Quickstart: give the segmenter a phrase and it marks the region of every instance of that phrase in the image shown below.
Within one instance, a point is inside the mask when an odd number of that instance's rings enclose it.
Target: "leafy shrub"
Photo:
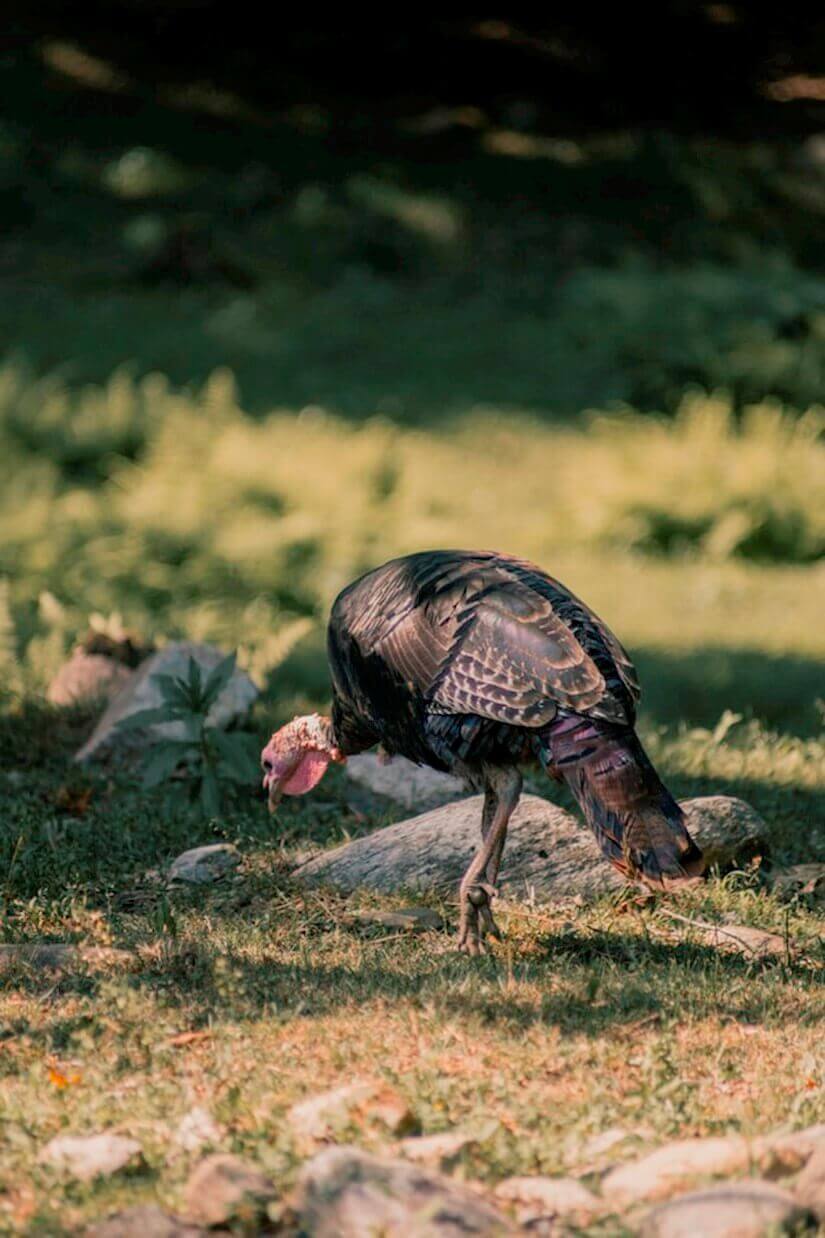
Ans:
[[[153,676],[165,701],[162,706],[138,711],[119,722],[120,731],[141,731],[160,723],[178,723],[185,733],[180,739],[158,736],[150,742],[143,759],[143,784],[147,789],[166,784],[166,798],[170,806],[179,807],[184,803],[199,808],[205,817],[217,817],[228,784],[252,785],[259,776],[256,738],[236,732],[226,732],[209,721],[210,711],[235,670],[236,657],[234,653],[224,659],[203,679],[198,663],[190,657],[186,678],[163,675]]]

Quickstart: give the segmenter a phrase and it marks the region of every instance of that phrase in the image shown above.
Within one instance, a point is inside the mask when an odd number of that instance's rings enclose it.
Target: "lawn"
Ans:
[[[631,1133],[618,1158],[677,1136],[738,1131],[749,1135],[825,1121],[825,907],[805,898],[781,902],[766,878],[777,867],[825,858],[825,451],[821,405],[825,327],[819,246],[822,182],[793,148],[726,146],[636,134],[540,144],[470,128],[428,162],[407,134],[391,154],[326,143],[303,121],[239,135],[144,103],[114,123],[90,107],[66,138],[60,100],[40,95],[7,59],[0,67],[20,106],[0,131],[0,335],[0,920],[4,943],[71,942],[127,952],[54,972],[22,967],[0,977],[0,1231],[63,1235],[125,1203],[156,1199],[174,1211],[197,1155],[175,1142],[180,1119],[196,1105],[209,1109],[221,1131],[217,1146],[258,1160],[286,1191],[305,1153],[283,1119],[293,1101],[354,1077],[387,1082],[405,1097],[423,1133],[466,1127],[479,1136],[455,1172],[481,1181],[578,1167],[587,1138],[619,1126]],[[504,942],[481,960],[454,952],[455,906],[432,902],[450,927],[413,936],[350,922],[353,908],[403,906],[409,899],[302,891],[289,877],[297,857],[391,822],[391,807],[356,795],[342,770],[270,819],[257,786],[240,787],[213,819],[170,811],[126,763],[80,770],[70,759],[93,725],[89,712],[46,705],[46,685],[88,626],[126,626],[157,642],[183,636],[235,649],[263,692],[246,726],[262,744],[276,724],[329,701],[322,631],[330,600],[354,575],[394,554],[432,546],[491,547],[531,557],[593,605],[632,652],[642,678],[641,736],[676,795],[739,794],[765,817],[771,846],[757,862],[681,899],[685,917],[767,928],[785,937],[785,955],[766,963],[706,946],[661,903],[641,905],[623,895],[547,907],[503,905]],[[134,1135],[145,1149],[142,1169],[83,1187],[36,1160],[53,1135],[106,1129]],[[237,874],[202,890],[168,890],[159,875],[185,848],[226,839],[243,855]],[[337,1135],[376,1149],[393,1143],[379,1125],[360,1121]],[[533,778],[529,789],[555,797],[557,787]]]
[[[825,859],[825,744],[822,737],[825,576],[813,557],[822,534],[822,454],[812,413],[802,422],[766,405],[736,425],[722,400],[693,400],[674,421],[606,420],[561,427],[487,416],[441,433],[368,423],[356,431],[322,412],[249,420],[224,374],[200,397],[127,384],[74,397],[76,414],[47,439],[48,402],[41,421],[18,412],[37,403],[30,387],[9,372],[6,431],[25,502],[3,493],[5,704],[0,733],[4,941],[68,941],[126,949],[129,963],[6,974],[2,996],[3,1218],[12,1232],[66,1234],[122,1202],[156,1198],[174,1208],[195,1155],[176,1148],[174,1129],[194,1104],[210,1109],[223,1131],[220,1146],[254,1156],[286,1187],[304,1154],[282,1120],[294,1100],[355,1076],[390,1082],[408,1101],[423,1132],[466,1126],[482,1134],[459,1171],[490,1182],[508,1173],[564,1170],[586,1137],[619,1125],[635,1135],[622,1154],[676,1135],[798,1127],[825,1118],[823,907],[781,903],[761,878],[770,865]],[[759,866],[716,880],[680,906],[689,917],[767,927],[787,936],[788,958],[764,964],[703,946],[691,928],[616,896],[588,906],[504,907],[505,942],[483,961],[456,955],[450,931],[410,937],[348,923],[352,907],[403,905],[405,900],[302,892],[289,881],[295,857],[391,821],[388,807],[360,803],[337,770],[314,797],[287,803],[273,820],[255,788],[242,789],[216,820],[171,815],[127,767],[79,772],[69,759],[91,721],[83,712],[50,710],[39,693],[93,609],[119,612],[148,636],[203,636],[238,649],[265,691],[249,725],[261,739],[292,711],[326,703],[321,617],[331,593],[364,564],[417,544],[495,544],[535,556],[600,610],[635,654],[643,680],[642,732],[666,780],[680,796],[724,791],[746,797],[770,823],[771,852]],[[36,1162],[38,1150],[53,1134],[109,1128],[139,1137],[147,1166],[132,1175],[82,1188]],[[166,891],[155,875],[183,848],[219,839],[237,843],[244,858],[237,877],[196,893]],[[137,461],[88,449],[84,474],[65,465],[66,443],[90,444],[113,423],[100,413],[119,399],[125,430],[145,435]],[[393,1142],[368,1122],[341,1134],[376,1148]],[[739,717],[723,736],[714,728],[727,709]],[[664,517],[679,531],[657,544]]]

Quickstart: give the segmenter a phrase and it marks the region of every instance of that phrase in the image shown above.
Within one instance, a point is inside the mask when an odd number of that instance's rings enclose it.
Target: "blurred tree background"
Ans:
[[[41,371],[59,368],[69,381],[101,380],[126,361],[140,373],[159,368],[177,383],[203,380],[218,362],[233,367],[248,407],[319,403],[352,417],[381,413],[399,421],[436,421],[481,402],[564,415],[622,400],[644,409],[673,409],[687,384],[728,387],[739,403],[772,394],[803,407],[821,395],[824,351],[825,75],[825,20],[806,5],[764,6],[675,2],[624,9],[592,4],[565,6],[552,20],[523,13],[389,22],[367,16],[307,24],[223,0],[110,0],[80,4],[7,5],[1,78],[5,103],[0,139],[0,328],[5,347]]]
[[[115,0],[27,5],[10,2],[0,38],[0,333],[5,361],[0,372],[0,560],[13,654],[53,662],[90,612],[119,610],[144,627],[244,644],[246,659],[267,670],[323,611],[336,587],[383,556],[433,543],[493,544],[539,558],[604,609],[630,642],[816,652],[801,620],[791,631],[787,597],[816,596],[825,546],[825,454],[821,405],[825,383],[825,18],[808,4],[664,3],[626,7],[584,3],[538,17],[530,11],[400,19],[361,16],[307,21],[224,0]],[[807,729],[817,726],[806,661],[784,678],[798,687],[780,706],[776,679],[750,662],[743,699],[774,720],[804,709]],[[669,610],[653,624],[627,601],[627,583],[667,561],[674,573],[655,585]],[[702,696],[709,665],[699,657],[681,699],[706,722],[729,698]],[[680,636],[675,601],[688,588],[714,615]],[[313,700],[326,690],[318,645],[294,683]],[[717,575],[733,559],[758,565],[762,575]],[[723,591],[736,579],[741,613]],[[738,613],[736,640],[723,628]]]

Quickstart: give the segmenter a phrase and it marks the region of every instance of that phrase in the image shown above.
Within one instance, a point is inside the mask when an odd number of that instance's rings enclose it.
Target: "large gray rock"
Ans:
[[[135,746],[135,732],[118,730],[118,724],[137,712],[162,706],[163,698],[154,677],[160,675],[187,678],[190,656],[206,675],[224,659],[225,653],[214,646],[182,641],[170,643],[145,660],[111,702],[96,726],[91,736],[75,755],[75,760],[82,761],[101,755],[112,748]],[[258,689],[246,673],[236,668],[229,682],[219,696],[209,714],[211,724],[223,728],[246,714],[258,695]],[[179,739],[185,735],[181,722],[155,724],[147,729],[152,736]]]
[[[514,1227],[503,1215],[467,1188],[420,1167],[398,1160],[377,1158],[349,1145],[325,1150],[306,1163],[300,1175],[293,1205],[299,1215],[301,1232],[317,1238],[361,1238],[368,1234],[381,1234],[383,1238],[467,1238],[472,1235],[496,1236],[514,1233]]]
[[[647,1216],[640,1231],[643,1238],[721,1238],[766,1238],[770,1234],[788,1232],[788,1227],[805,1220],[806,1212],[788,1192],[768,1182],[754,1180],[729,1184],[691,1193],[657,1207]]]
[[[417,765],[403,757],[383,758],[376,752],[367,752],[348,758],[346,769],[348,777],[360,786],[364,787],[376,795],[388,798],[408,810],[425,811],[464,796],[466,788],[462,780],[445,773]]]
[[[311,884],[327,884],[346,891],[361,887],[388,893],[402,888],[448,892],[455,889],[479,844],[482,796],[473,796],[390,826],[343,845],[300,865],[293,874],[298,880]],[[605,861],[589,830],[567,811],[540,797],[524,794],[510,824],[499,885],[504,896],[548,902],[578,894],[589,898],[622,887],[623,878]],[[728,865],[761,843],[767,828],[757,813],[742,801],[721,795],[682,802],[690,830],[713,864]]]

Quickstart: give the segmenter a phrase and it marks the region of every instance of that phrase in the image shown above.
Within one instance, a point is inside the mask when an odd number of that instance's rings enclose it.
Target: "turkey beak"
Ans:
[[[273,778],[268,787],[268,810],[270,814],[274,814],[277,810],[279,804],[282,797],[282,791],[277,781]]]

